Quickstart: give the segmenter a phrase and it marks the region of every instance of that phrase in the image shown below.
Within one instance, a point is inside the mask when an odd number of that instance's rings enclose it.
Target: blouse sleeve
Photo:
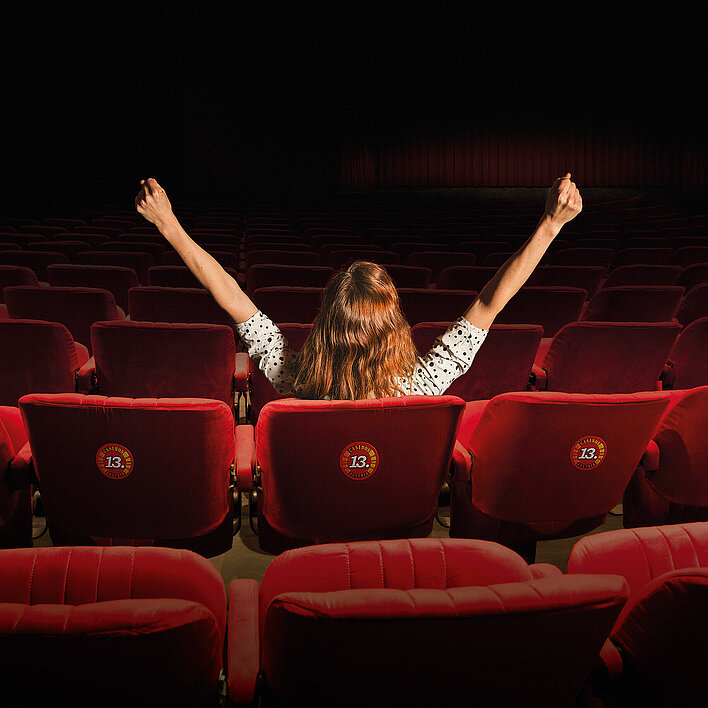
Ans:
[[[242,342],[249,356],[281,395],[292,396],[294,354],[291,350],[285,337],[275,323],[259,310],[248,320],[242,323],[236,323],[236,328]]]
[[[428,353],[419,359],[414,371],[412,382],[412,394],[442,395],[457,378],[468,371],[476,354],[486,339],[488,331],[474,326],[463,317],[456,321],[437,339]]]

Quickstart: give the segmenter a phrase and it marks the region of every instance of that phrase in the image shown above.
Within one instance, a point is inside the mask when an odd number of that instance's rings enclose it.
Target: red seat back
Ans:
[[[229,468],[234,459],[233,413],[224,402],[206,399],[111,398],[76,394],[31,394],[20,399],[19,404],[26,426],[52,539],[58,545],[66,538],[161,540],[169,543],[205,535],[226,522],[232,510],[229,489]]]
[[[51,251],[51,245],[47,244],[46,250],[40,251],[34,251],[24,250],[20,251],[14,250],[4,251],[0,252],[0,264],[22,266],[30,268],[35,274],[39,281],[47,281],[47,274],[46,270],[48,265],[56,263],[69,263],[68,257],[63,253]]]
[[[253,293],[253,300],[256,306],[272,320],[277,323],[292,323],[311,324],[320,308],[323,288],[309,287],[301,287],[274,286],[260,288]]]
[[[697,319],[708,316],[708,283],[703,283],[694,286],[684,295],[676,312],[676,317],[683,326],[686,326]]]
[[[590,297],[599,289],[605,270],[602,266],[548,265],[537,267],[526,282],[526,286],[537,286],[546,287],[551,286],[572,287],[585,289]]]
[[[93,323],[100,320],[122,320],[124,316],[117,307],[112,293],[106,289],[82,287],[38,286],[15,286],[4,289],[10,319],[36,319],[62,323],[67,327],[75,341],[81,343],[90,350],[90,328]]]
[[[53,286],[78,287],[100,288],[109,290],[113,295],[116,302],[124,311],[128,312],[128,292],[130,288],[139,286],[137,274],[133,269],[119,266],[81,265],[67,264],[48,265],[47,272],[48,283]]]
[[[406,258],[405,264],[408,265],[422,267],[427,267],[432,270],[431,281],[436,282],[441,271],[448,267],[455,266],[473,266],[477,265],[477,256],[474,252],[460,251],[450,251],[446,250],[442,251],[428,250],[424,251],[420,250],[409,254]]]
[[[672,320],[676,313],[684,293],[684,288],[679,286],[616,286],[618,287],[601,288],[589,302],[582,315],[582,320],[591,321],[639,322],[667,322]]]
[[[542,362],[542,368],[547,371],[546,390],[582,393],[627,393],[656,390],[658,380],[673,344],[681,329],[677,322],[574,322],[566,325],[556,334]]]
[[[247,293],[252,296],[257,289],[264,287],[281,287],[285,286],[292,287],[311,287],[324,288],[334,273],[334,269],[324,266],[304,266],[259,264],[250,267],[246,275]]]
[[[620,266],[612,270],[604,282],[603,287],[654,285],[675,285],[683,270],[680,266],[664,265],[653,265],[636,264]]]
[[[503,392],[526,390],[534,359],[543,334],[543,328],[538,325],[492,325],[483,346],[476,355],[469,370],[459,378],[446,390],[445,394],[458,396],[466,401],[490,399]],[[413,341],[421,355],[426,355],[438,337],[443,334],[447,327],[446,323],[419,323],[412,328]]]
[[[480,513],[487,517],[525,524],[540,524],[538,532],[553,534],[579,520],[601,517],[617,504],[656,427],[669,400],[669,394],[662,392],[608,395],[531,392],[500,394],[487,404],[475,426],[460,442],[469,449],[473,457],[470,480],[454,479],[451,536],[468,536],[475,533],[476,516]]]
[[[131,268],[135,272],[141,285],[147,285],[148,281],[149,268],[155,264],[153,258],[150,253],[137,251],[95,250],[90,250],[78,254],[73,261],[77,264],[100,265],[117,266]]]
[[[157,548],[73,548],[22,549],[3,552],[0,567],[3,583],[0,592],[0,650],[4,658],[3,673],[4,700],[13,705],[52,703],[78,705],[165,705],[186,706],[216,704],[226,618],[226,600],[221,576],[208,561],[188,552]]]
[[[256,428],[256,454],[261,470],[262,493],[259,508],[259,531],[261,547],[285,547],[333,541],[391,538],[427,535],[430,531],[439,491],[448,469],[464,401],[452,396],[409,396],[396,398],[349,401],[317,401],[286,399],[269,403],[261,409]]]
[[[520,289],[501,311],[495,320],[496,324],[533,324],[542,325],[544,332],[544,337],[553,337],[564,325],[578,320],[588,293],[583,288],[553,286],[525,286]]]
[[[96,367],[98,390],[101,395],[138,398],[151,397],[185,397],[218,399],[233,407],[234,397],[235,340],[232,328],[223,325],[201,324],[183,324],[125,321],[121,322],[96,322],[91,329],[91,337]]]
[[[454,321],[461,317],[471,305],[478,293],[471,290],[449,290],[418,288],[399,288],[398,293],[401,310],[411,326],[424,322],[435,322]]]
[[[33,270],[25,266],[0,265],[0,302],[4,303],[4,295],[3,290],[5,287],[19,285],[38,285],[38,280],[36,275]]]
[[[708,345],[708,316],[694,320],[683,328],[674,343],[668,357],[668,362],[671,368],[672,389],[684,389],[708,385],[708,356],[706,356],[706,349]]]
[[[266,249],[250,250],[246,253],[246,267],[247,269],[254,265],[259,264],[300,265],[321,265],[320,254],[310,251],[290,251]]]

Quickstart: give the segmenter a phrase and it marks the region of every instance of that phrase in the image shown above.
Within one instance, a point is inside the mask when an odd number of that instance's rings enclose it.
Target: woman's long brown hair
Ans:
[[[410,327],[400,309],[397,291],[387,271],[379,265],[366,261],[357,261],[346,269],[334,275],[323,292],[322,303],[306,342],[296,358],[293,389],[298,397],[312,399],[352,400],[400,395],[410,391],[410,382],[416,362],[417,353],[411,337]]]

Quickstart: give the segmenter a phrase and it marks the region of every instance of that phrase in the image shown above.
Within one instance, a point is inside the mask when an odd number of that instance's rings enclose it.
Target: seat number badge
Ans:
[[[572,447],[570,451],[570,458],[571,462],[576,468],[584,470],[592,469],[600,465],[606,456],[607,446],[604,440],[595,436],[587,436],[578,440]]]
[[[116,443],[110,443],[102,446],[98,451],[96,455],[96,463],[99,470],[107,478],[116,480],[125,478],[131,474],[134,462],[132,453],[124,446]]]
[[[365,442],[353,442],[345,447],[340,456],[340,467],[346,476],[354,480],[360,480],[368,478],[375,472],[379,462],[379,454],[374,446]]]

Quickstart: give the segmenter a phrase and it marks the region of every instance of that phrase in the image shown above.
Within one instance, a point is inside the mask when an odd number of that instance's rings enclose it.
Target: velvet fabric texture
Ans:
[[[708,448],[706,444],[706,421],[708,417],[708,385],[691,389],[671,391],[671,403],[653,435],[653,441],[658,449],[658,455],[637,469],[624,496],[624,522],[626,527],[708,520],[708,484],[706,484],[705,463]]]
[[[4,296],[3,289],[8,286],[23,285],[38,285],[38,280],[36,275],[33,270],[26,266],[4,265],[0,265],[0,303],[4,303]]]
[[[603,288],[589,301],[580,319],[586,321],[647,322],[669,322],[674,318],[684,293],[684,288],[680,286],[650,286],[623,286]]]
[[[4,578],[0,592],[0,645],[4,659],[2,669],[4,699],[13,705],[45,701],[75,705],[119,705],[200,706],[215,705],[226,625],[226,598],[221,577],[209,562],[188,551],[157,548],[74,548],[9,549],[0,559],[0,574]]]
[[[262,287],[281,286],[310,287],[323,288],[334,274],[334,269],[326,266],[305,266],[257,264],[249,268],[246,276],[247,292],[251,297],[255,291]]]
[[[49,284],[54,286],[102,288],[109,290],[113,295],[117,305],[127,312],[129,310],[128,303],[128,290],[139,285],[138,277],[134,270],[122,266],[57,264],[47,267],[47,275]]]
[[[246,267],[247,269],[254,265],[261,264],[300,265],[300,266],[315,265],[315,266],[324,265],[321,261],[320,254],[312,251],[286,251],[269,248],[249,250],[246,254]]]
[[[528,564],[511,551],[491,542],[444,539],[414,539],[393,541],[332,544],[286,552],[270,563],[261,585],[262,663],[268,697],[279,703],[318,705],[430,705],[440,693],[440,675],[445,675],[445,693],[453,704],[464,702],[473,683],[476,697],[484,705],[572,705],[628,595],[625,580],[616,576],[567,576]],[[456,648],[452,653],[421,651],[421,646],[433,646],[442,635]],[[336,651],[323,653],[323,647],[336,647]]]
[[[404,396],[406,397],[347,401],[317,401],[288,399],[270,402],[261,410],[256,427],[256,456],[261,469],[261,493],[258,498],[259,542],[264,550],[279,551],[292,546],[335,541],[426,536],[430,531],[440,489],[449,470],[457,429],[465,402],[454,396]],[[353,463],[347,451],[358,456]]]
[[[0,264],[28,267],[34,272],[38,280],[43,282],[47,282],[47,269],[48,265],[56,263],[69,263],[69,259],[65,254],[51,250],[51,245],[47,243],[47,247],[45,251],[15,250],[10,250],[0,251]]]
[[[109,251],[100,249],[100,246],[96,246],[96,250],[91,250],[78,254],[74,260],[76,264],[120,266],[129,268],[135,271],[140,284],[144,286],[148,284],[149,268],[155,264],[152,255],[146,252],[134,251],[119,251],[113,250]]]
[[[577,321],[587,297],[587,291],[581,288],[554,286],[523,286],[514,296],[501,311],[495,320],[496,324],[537,324],[542,326],[544,331],[543,337],[553,337],[561,327],[570,322]]]
[[[138,398],[163,397],[184,397],[218,399],[233,408],[234,402],[234,371],[236,347],[232,328],[224,325],[166,323],[126,321],[122,322],[97,322],[92,326],[91,337],[95,360],[98,393],[102,395]]]
[[[478,293],[471,290],[451,290],[418,288],[399,288],[398,292],[401,309],[406,319],[412,327],[421,322],[453,322],[463,315],[473,302]]]
[[[234,460],[234,422],[231,408],[221,401],[202,399],[113,398],[75,394],[31,394],[20,399],[19,404],[27,429],[32,456],[52,537],[56,544],[80,536],[88,537],[85,543],[97,542],[101,539],[130,539],[134,542],[164,542],[169,544],[204,536],[225,524],[233,511],[230,490],[230,467]],[[231,546],[231,529],[223,540],[226,548],[204,550],[205,555],[220,553]],[[103,463],[99,457],[107,445]]]
[[[680,266],[664,265],[654,265],[635,264],[619,266],[611,271],[603,283],[603,287],[655,285],[675,285],[683,270]]]
[[[708,316],[694,320],[685,326],[676,339],[668,356],[667,362],[668,366],[662,377],[666,388],[685,389],[708,385]]]
[[[599,395],[539,392],[501,394],[482,406],[474,425],[465,427],[459,441],[473,456],[468,478],[456,474],[451,483],[451,537],[485,538],[505,543],[528,542],[545,539],[570,537],[595,528],[603,522],[605,514],[618,503],[669,401],[669,394],[664,392],[628,394]],[[587,463],[572,452],[588,438],[595,447]]]
[[[281,286],[261,287],[253,293],[253,303],[275,323],[292,323],[311,324],[315,317],[320,307],[323,288],[313,287]]]
[[[0,548],[32,547],[32,518],[31,495],[28,487],[17,489],[11,477],[10,463],[16,454],[28,440],[20,416],[19,408],[10,406],[0,406]]]
[[[488,400],[501,393],[526,390],[534,359],[543,334],[543,328],[539,325],[500,325],[496,324],[491,327],[484,344],[476,355],[469,370],[459,378],[446,390],[445,394],[460,396],[464,401],[481,400]],[[412,330],[413,341],[421,356],[428,352],[434,343],[436,338],[445,332],[448,324],[438,322],[418,323]]]
[[[86,360],[86,350],[80,360],[75,344],[67,327],[57,322],[48,322],[37,320],[14,319],[0,322],[0,340],[3,344],[0,348],[0,405],[16,406],[19,398],[28,393],[41,392],[50,393],[75,392],[75,373]]]
[[[703,283],[693,286],[683,297],[676,313],[676,317],[680,323],[685,327],[697,319],[708,316],[708,283]]]
[[[574,287],[586,290],[588,297],[592,297],[601,285],[605,270],[604,266],[562,265],[541,265],[535,269],[527,281],[525,285],[545,287],[551,286]]]
[[[540,365],[543,370],[543,385],[538,387],[546,390],[582,393],[630,393],[655,390],[669,353],[681,329],[677,322],[583,322],[570,323],[561,328],[554,337]]]
[[[114,297],[108,290],[95,288],[71,287],[14,286],[4,289],[10,319],[36,319],[62,323],[67,327],[73,339],[90,349],[90,326],[98,320],[125,320],[125,313],[117,307]]]
[[[426,267],[431,268],[432,272],[431,279],[433,283],[437,282],[439,276],[443,269],[453,266],[474,266],[478,264],[477,255],[472,252],[445,250],[446,251],[432,250],[426,250],[424,251],[416,251],[407,256],[405,264],[413,266]],[[468,286],[463,289],[470,289]]]

